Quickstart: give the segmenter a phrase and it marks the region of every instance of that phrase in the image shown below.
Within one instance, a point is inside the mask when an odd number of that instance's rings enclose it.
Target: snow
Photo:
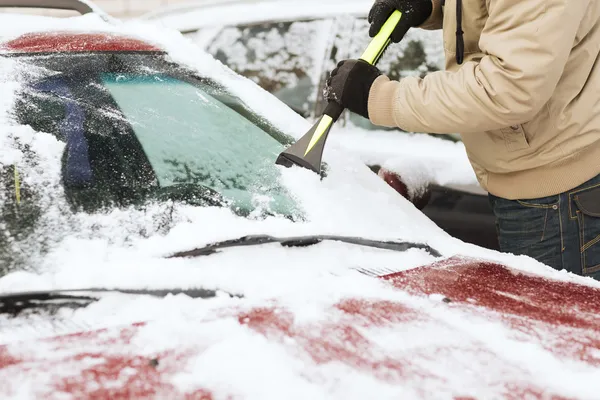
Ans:
[[[243,218],[224,208],[198,208],[159,203],[144,210],[125,209],[91,214],[71,214],[60,185],[59,161],[64,147],[50,135],[14,125],[5,118],[20,80],[14,62],[1,62],[0,67],[0,122],[4,133],[0,138],[0,166],[16,165],[29,179],[24,183],[43,195],[40,227],[23,241],[14,243],[23,268],[0,278],[0,294],[20,291],[99,287],[118,288],[207,288],[245,296],[241,299],[224,294],[209,300],[193,299],[183,295],[160,298],[112,294],[83,309],[62,311],[56,318],[66,324],[52,327],[43,316],[22,320],[0,319],[0,343],[9,343],[10,356],[26,358],[35,355],[40,360],[60,364],[70,355],[83,351],[149,355],[191,346],[199,350],[167,381],[182,391],[207,388],[220,398],[230,395],[251,399],[302,398],[353,398],[444,397],[465,393],[488,399],[502,393],[504,382],[520,382],[565,396],[588,398],[598,394],[597,368],[576,360],[558,358],[529,336],[524,340],[511,328],[493,316],[448,308],[436,297],[418,297],[361,273],[357,269],[395,271],[411,270],[438,260],[420,249],[401,253],[329,241],[305,248],[286,248],[276,244],[228,249],[208,257],[165,259],[172,253],[250,234],[285,236],[332,234],[387,240],[405,240],[428,244],[446,257],[461,255],[504,263],[519,272],[600,288],[600,283],[548,268],[526,257],[518,257],[479,248],[450,237],[364,166],[363,160],[389,159],[388,148],[398,157],[384,165],[409,176],[420,164],[423,177],[440,184],[468,185],[467,164],[451,161],[463,150],[461,145],[422,136],[410,137],[370,131],[380,139],[377,149],[360,148],[362,132],[350,132],[344,143],[356,146],[354,155],[346,153],[340,143],[342,132],[333,133],[324,157],[329,165],[328,177],[322,180],[308,170],[280,168],[281,184],[289,189],[303,209],[305,220],[295,223],[282,217]],[[169,49],[169,57],[223,83],[283,131],[298,139],[311,125],[254,83],[231,72],[178,33],[138,21],[110,26],[93,14],[67,20],[35,22],[38,30],[112,31],[137,36]],[[59,349],[47,342],[21,342],[84,329],[125,325],[148,320],[124,349],[106,349],[99,343],[89,347],[68,346]],[[334,306],[348,299],[394,302],[412,308],[422,319],[408,323],[394,322],[383,327],[361,326],[358,317],[346,319]],[[11,367],[0,370],[0,390],[24,399],[34,397],[37,389],[50,388],[56,377],[77,377],[79,369],[73,361],[59,371],[25,374]],[[252,329],[225,315],[225,311],[275,307],[293,315],[294,334],[284,335]],[[407,364],[410,379],[401,385],[380,377],[388,370],[365,367],[359,360],[383,364],[395,358],[414,361]],[[353,346],[332,325],[343,322],[361,334],[372,347]],[[0,16],[3,37],[15,37],[29,30],[27,26]],[[440,165],[422,164],[411,152],[411,146],[438,153]],[[357,366],[328,352],[336,346],[358,358]],[[321,338],[329,341],[323,351],[305,350]],[[25,156],[24,143],[38,155],[33,160]],[[333,358],[331,362],[316,362],[317,355]],[[444,167],[438,176],[431,171],[451,164],[455,172]],[[117,385],[127,379],[127,373],[112,383]],[[418,375],[430,370],[436,377]],[[322,7],[324,13],[334,6],[329,4]],[[437,355],[436,345],[445,351]]]
[[[333,128],[327,143],[334,143],[350,152],[364,163],[371,165],[379,165],[388,170],[398,173],[409,189],[434,184],[484,195],[488,195],[478,184],[470,162],[466,156],[464,144],[460,142],[455,142],[430,135],[403,132],[375,130],[371,131],[351,127]]]

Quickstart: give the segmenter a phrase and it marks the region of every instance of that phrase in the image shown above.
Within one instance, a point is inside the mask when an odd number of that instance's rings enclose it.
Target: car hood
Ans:
[[[140,295],[109,296],[70,315],[71,323],[81,325],[71,334],[28,340],[13,341],[0,347],[0,394],[5,398],[59,396],[79,398],[233,398],[256,399],[295,398],[424,398],[445,397],[504,398],[594,397],[600,388],[597,376],[600,366],[600,289],[523,273],[499,264],[455,256],[437,263],[373,279],[380,290],[365,285],[364,296],[342,296],[325,301],[306,292],[302,308],[297,303],[278,300],[257,304],[247,299],[217,296],[211,300],[193,299],[184,295],[150,298]],[[111,323],[111,313],[126,313],[136,308],[129,322]],[[82,319],[83,311],[95,309],[99,323]],[[35,318],[31,315],[20,322],[35,331]]]

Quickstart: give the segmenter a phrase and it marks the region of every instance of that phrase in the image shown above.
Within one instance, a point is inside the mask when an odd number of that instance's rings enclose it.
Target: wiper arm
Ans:
[[[218,242],[199,248],[188,251],[179,252],[165,258],[176,258],[204,256],[213,254],[224,248],[259,245],[271,243],[278,243],[286,247],[304,247],[314,245],[326,241],[336,241],[369,247],[402,252],[412,249],[421,249],[426,251],[431,255],[435,257],[441,257],[441,253],[427,245],[402,241],[398,242],[394,241],[385,241],[373,240],[357,237],[352,237],[332,235],[321,235],[303,236],[283,238],[266,235],[249,235],[240,238]]]
[[[86,307],[90,304],[99,300],[101,296],[94,296],[95,293],[104,293],[115,292],[127,294],[142,295],[147,295],[155,297],[164,297],[168,295],[184,294],[192,298],[199,298],[206,299],[216,297],[218,291],[214,290],[201,288],[183,289],[120,289],[98,288],[83,289],[46,291],[22,292],[14,293],[0,294],[0,315],[7,315],[16,316],[25,310],[36,309],[42,309],[47,312],[52,312],[65,307],[75,309]],[[238,295],[228,294],[233,297],[242,297]]]

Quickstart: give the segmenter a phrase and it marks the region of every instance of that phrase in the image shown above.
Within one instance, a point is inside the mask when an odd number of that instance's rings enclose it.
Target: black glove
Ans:
[[[379,69],[363,60],[353,60],[342,60],[331,73],[326,82],[324,93],[327,100],[336,102],[345,108],[368,119],[368,101],[370,89],[375,79],[382,74]]]
[[[391,41],[398,44],[411,27],[415,27],[424,23],[431,15],[433,9],[432,0],[376,0],[369,13],[367,21],[371,24],[369,32],[369,37],[374,37],[380,30],[389,17],[395,10],[399,10],[402,14],[401,20],[396,27],[391,36]]]

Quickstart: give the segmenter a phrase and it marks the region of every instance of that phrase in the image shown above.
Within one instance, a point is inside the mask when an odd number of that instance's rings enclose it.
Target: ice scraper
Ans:
[[[324,148],[330,129],[340,116],[344,109],[336,102],[330,101],[325,109],[323,114],[313,126],[306,134],[280,154],[275,163],[289,168],[295,165],[309,169],[320,175],[321,171],[321,161]],[[360,58],[365,61],[373,65],[377,63],[391,41],[390,37],[396,26],[400,20],[402,15],[400,11],[395,11],[390,16],[377,35],[372,40]]]

